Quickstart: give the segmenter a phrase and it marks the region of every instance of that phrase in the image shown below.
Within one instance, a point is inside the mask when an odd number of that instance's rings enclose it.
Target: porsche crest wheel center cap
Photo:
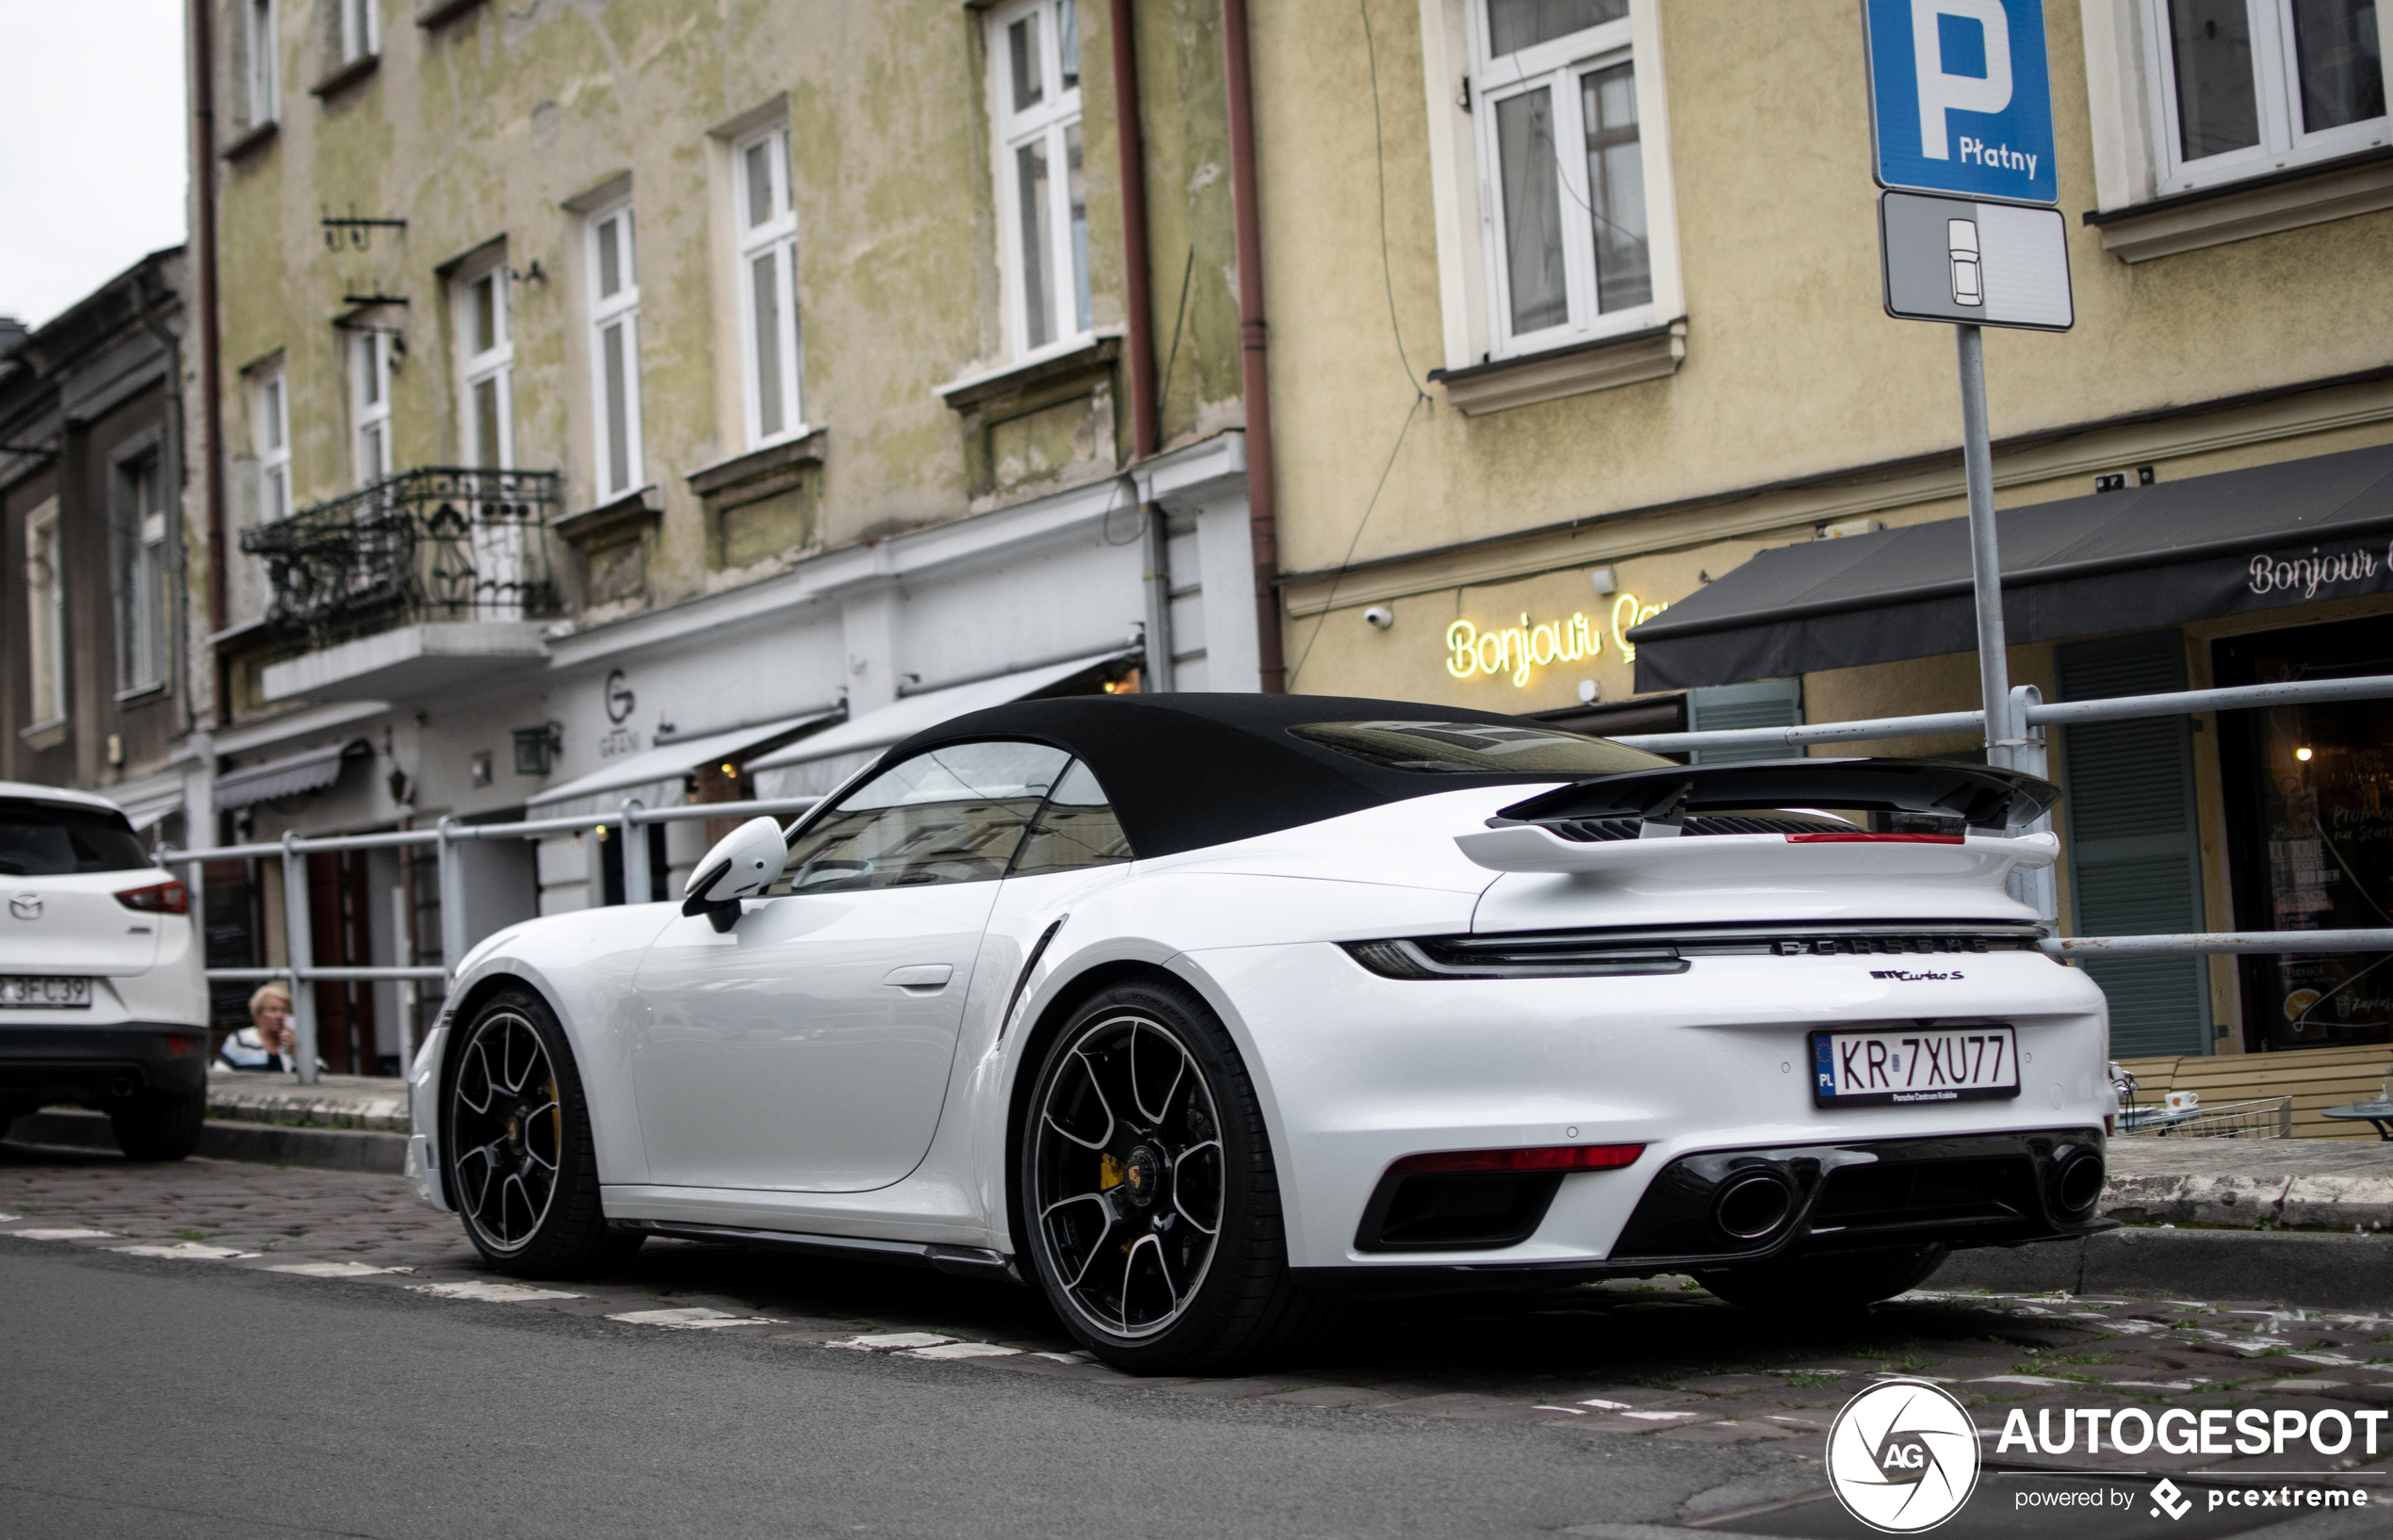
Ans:
[[[1160,1191],[1165,1167],[1165,1158],[1150,1144],[1139,1143],[1129,1153],[1123,1170],[1122,1188],[1131,1202],[1139,1208],[1150,1207]]]

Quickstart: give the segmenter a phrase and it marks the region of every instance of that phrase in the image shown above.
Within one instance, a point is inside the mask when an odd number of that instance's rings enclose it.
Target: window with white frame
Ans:
[[[349,348],[354,447],[354,475],[360,486],[389,475],[392,467],[390,384],[391,336],[381,329],[350,331]]]
[[[65,719],[68,700],[64,624],[66,593],[57,503],[53,497],[33,510],[26,519],[26,574],[29,586],[27,656],[29,669],[31,726],[41,726]]]
[[[643,469],[641,426],[638,337],[638,289],[634,258],[633,216],[629,204],[622,204],[592,216],[587,222],[589,308],[594,384],[595,475],[600,500],[616,497],[643,484]]]
[[[286,375],[280,364],[257,374],[252,382],[252,445],[259,467],[259,523],[269,523],[288,517],[292,504]]]
[[[1092,331],[1085,185],[1082,138],[1079,44],[1074,0],[1032,0],[993,10],[988,32],[1001,254],[1014,351],[1025,355],[1086,337]]]
[[[1568,345],[1653,324],[1653,262],[1629,0],[1472,0],[1468,20],[1472,67],[1468,87],[1474,122],[1496,357]]]
[[[513,465],[512,417],[512,351],[507,269],[502,253],[464,268],[454,284],[452,308],[457,321],[463,450],[466,464],[485,468],[507,468]]]
[[[254,126],[279,120],[280,93],[276,0],[246,0],[246,79],[244,83],[248,123]]]
[[[341,60],[346,64],[377,53],[379,49],[377,0],[336,0],[338,10],[338,34]]]
[[[2147,78],[2157,84],[2150,95],[2161,196],[2189,191],[2364,150],[2388,142],[2382,38],[2376,0],[2142,0]]]
[[[151,452],[117,463],[112,490],[112,543],[116,565],[114,587],[118,622],[118,685],[122,691],[145,690],[164,684],[171,666],[171,582],[166,510],[158,456]]]
[[[790,193],[788,129],[779,124],[733,144],[733,161],[747,436],[752,448],[796,435],[805,424],[800,395],[802,337],[797,304],[796,271],[796,222]]]

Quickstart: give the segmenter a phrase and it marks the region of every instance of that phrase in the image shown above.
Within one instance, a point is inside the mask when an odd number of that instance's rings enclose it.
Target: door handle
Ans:
[[[943,988],[950,981],[953,970],[950,964],[923,964],[901,966],[892,970],[885,976],[883,982],[887,985],[906,989],[933,992]]]

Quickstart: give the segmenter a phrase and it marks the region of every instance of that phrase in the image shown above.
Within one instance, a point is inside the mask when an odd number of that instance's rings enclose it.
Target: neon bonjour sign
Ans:
[[[1457,620],[1445,630],[1446,672],[1458,680],[1508,673],[1516,689],[1526,685],[1532,669],[1561,661],[1577,661],[1598,657],[1604,644],[1604,631],[1581,611],[1561,620],[1534,624],[1523,611],[1519,625],[1483,632],[1468,620]],[[1625,631],[1668,607],[1641,603],[1635,594],[1623,592],[1615,599],[1611,611],[1612,640],[1623,661],[1634,662],[1637,649],[1624,639]]]

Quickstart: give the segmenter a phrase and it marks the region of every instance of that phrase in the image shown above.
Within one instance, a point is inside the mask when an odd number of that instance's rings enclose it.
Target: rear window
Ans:
[[[24,801],[0,801],[0,876],[41,877],[148,868],[155,863],[122,814],[111,810]]]
[[[1603,739],[1556,730],[1500,724],[1424,721],[1364,721],[1311,723],[1288,729],[1294,736],[1383,768],[1436,774],[1546,774],[1572,778],[1645,770],[1672,763],[1665,758]]]

